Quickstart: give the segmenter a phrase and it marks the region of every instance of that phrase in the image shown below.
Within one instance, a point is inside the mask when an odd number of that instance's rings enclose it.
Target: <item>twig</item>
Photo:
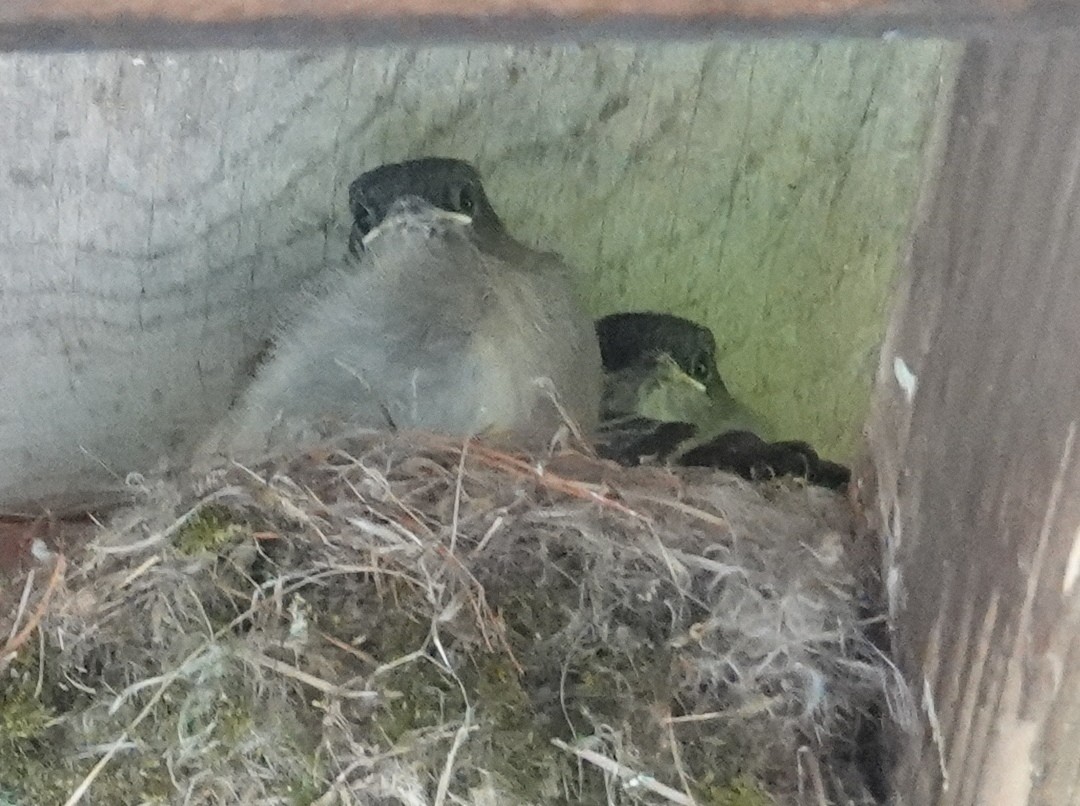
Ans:
[[[452,514],[449,553],[454,557],[459,527],[460,511],[463,489],[463,483],[465,463],[469,442],[467,438],[462,444],[460,451],[460,460],[458,464]]]
[[[680,500],[653,495],[648,493],[636,492],[625,493],[625,497],[632,499],[637,499],[668,507],[676,510],[691,517],[722,529],[728,530],[730,526],[727,519],[713,514]]]
[[[806,765],[805,775],[809,778],[813,789],[813,793],[817,806],[829,806],[828,800],[826,796],[821,775],[820,765],[808,746],[803,745],[797,750],[797,762],[799,770],[799,788],[800,802],[802,802],[803,788],[803,765]]]
[[[153,566],[161,562],[161,555],[152,555],[146,560],[128,574],[117,586],[119,588],[126,588],[140,576]]]
[[[373,666],[379,665],[374,657],[368,653],[341,640],[323,631],[319,631],[319,635],[330,644],[347,653],[355,657],[362,662],[367,663]]]
[[[439,666],[444,673],[451,677],[458,686],[465,706],[465,714],[461,725],[455,733],[453,742],[447,756],[446,762],[440,775],[433,806],[443,806],[446,800],[455,761],[457,755],[469,734],[473,729],[472,722],[473,708],[469,700],[468,692],[464,684],[453,668],[439,634],[436,621],[432,620],[431,629],[431,639],[439,653],[442,663],[437,663],[432,657],[427,659]]]
[[[332,784],[323,795],[310,802],[309,806],[330,806],[338,801],[343,789],[347,785],[349,777],[358,769],[362,767],[370,766],[370,760],[366,758],[359,758],[354,760],[336,776]]]
[[[683,764],[679,743],[674,731],[674,727],[669,719],[666,724],[669,744],[671,751],[673,763],[678,774],[685,794],[692,802],[695,802],[691,790],[690,781]]]
[[[547,395],[559,414],[564,424],[581,448],[588,452],[591,456],[595,457],[595,451],[578,424],[563,405],[554,384],[549,377],[536,378],[536,383]]]
[[[453,563],[467,578],[467,583],[464,587],[486,647],[490,651],[494,650],[494,645],[488,632],[488,621],[494,622],[494,627],[498,642],[503,648],[519,675],[523,675],[525,671],[524,667],[518,660],[505,634],[505,625],[497,615],[492,613],[486,599],[486,593],[484,587],[467,566],[442,546],[436,548],[447,561]]]
[[[24,627],[7,641],[0,650],[0,669],[4,669],[16,653],[42,621],[52,597],[63,579],[67,564],[66,558],[61,554],[57,554],[53,570],[46,588],[37,606]]]
[[[494,535],[500,530],[505,521],[504,515],[498,515],[492,522],[481,539],[471,552],[469,556],[474,559],[481,555]]]
[[[680,791],[656,781],[652,776],[634,770],[597,752],[581,748],[575,748],[560,740],[553,738],[550,742],[558,748],[574,755],[621,779],[625,788],[643,787],[673,803],[683,806],[696,806],[696,802]]]
[[[438,782],[434,806],[442,806],[446,799],[456,757],[468,736],[476,728],[471,724],[472,718],[472,707],[467,704],[462,724],[455,733],[452,745],[448,753],[446,761]]]
[[[8,639],[8,641],[13,640],[18,630],[19,624],[25,612],[29,602],[30,596],[33,590],[35,577],[35,569],[30,569],[25,579],[23,589],[12,623]]]
[[[34,699],[40,699],[43,690],[44,680],[44,670],[46,653],[45,634],[44,630],[38,630],[39,643],[38,654],[38,672],[35,686],[34,695]]]
[[[247,651],[239,651],[236,656],[253,664],[298,681],[307,685],[329,696],[345,699],[373,699],[378,697],[378,692],[369,690],[350,690],[328,682],[291,665],[259,653]]]
[[[782,701],[783,697],[778,695],[770,697],[757,697],[746,704],[737,708],[724,710],[665,717],[662,722],[670,725],[736,719],[754,716],[768,711],[770,707]]]
[[[136,553],[156,545],[169,539],[188,523],[195,516],[209,504],[221,498],[238,493],[239,488],[231,486],[219,489],[202,498],[193,506],[177,518],[167,527],[163,530],[155,533],[143,540],[129,544],[110,546],[95,545],[93,550],[99,554],[118,556]]]
[[[602,488],[580,482],[549,472],[541,465],[536,465],[511,455],[486,446],[473,444],[473,456],[488,466],[506,471],[520,477],[531,477],[545,487],[573,497],[591,501],[639,520],[650,521],[649,517],[627,506],[604,492]],[[430,442],[445,450],[453,452],[461,449],[438,438],[429,438]]]
[[[411,519],[424,529],[428,537],[434,534],[431,528],[424,522],[422,513],[407,504],[397,495],[388,479],[382,474],[370,468],[360,460],[345,454],[369,479],[379,484],[389,499],[397,506]],[[341,477],[360,502],[366,501],[364,497],[347,476],[342,473]]]
[[[354,759],[345,769],[338,773],[331,785],[323,795],[311,802],[308,806],[330,806],[337,801],[338,797],[343,794],[348,794],[349,778],[358,769],[369,769],[375,767],[379,762],[389,759],[397,758],[413,752],[412,747],[400,745],[381,754]],[[426,741],[434,741],[450,736],[451,732],[433,732],[424,737]],[[449,792],[448,797],[455,802],[461,802],[461,799]],[[456,735],[459,729],[452,732]],[[346,801],[350,803],[355,801]]]

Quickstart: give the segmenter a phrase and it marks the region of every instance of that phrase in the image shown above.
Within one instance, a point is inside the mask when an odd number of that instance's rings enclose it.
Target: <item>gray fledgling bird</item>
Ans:
[[[759,419],[731,395],[724,384],[716,364],[716,342],[710,330],[686,319],[661,312],[627,312],[604,317],[595,323],[605,370],[601,425],[596,446],[601,455],[632,466],[650,458],[686,466],[702,466],[723,469],[751,479],[795,474],[823,487],[838,488],[849,482],[849,469],[823,459],[805,442],[768,442]]]
[[[603,419],[609,422],[622,417],[644,417],[663,422],[691,422],[697,430],[714,433],[739,428],[764,436],[765,429],[759,418],[732,396],[724,383],[717,367],[715,338],[709,329],[682,317],[656,312],[622,312],[603,317],[595,323],[605,374],[604,392],[601,409]]]
[[[327,435],[344,427],[422,429],[456,435],[505,435],[528,441],[552,436],[563,419],[549,392],[554,391],[563,411],[587,431],[598,421],[602,371],[595,329],[575,296],[573,273],[556,255],[530,249],[512,238],[493,211],[474,167],[458,160],[429,158],[375,168],[359,177],[349,187],[354,223],[349,247],[360,258],[358,270],[336,275],[325,294],[279,335],[274,350],[243,397],[226,428],[225,450],[235,456],[258,454]]]

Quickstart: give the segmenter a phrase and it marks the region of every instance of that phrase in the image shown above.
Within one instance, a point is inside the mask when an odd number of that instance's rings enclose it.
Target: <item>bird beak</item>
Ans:
[[[707,386],[685,372],[671,356],[666,353],[662,353],[659,357],[659,366],[663,371],[664,377],[666,381],[690,386],[695,391],[702,394],[707,394]]]
[[[373,241],[380,237],[391,228],[405,223],[416,215],[415,211],[407,209],[403,211],[391,213],[367,233],[360,238],[361,248],[367,249]],[[461,213],[435,208],[429,208],[433,218],[451,222],[461,226],[468,226],[472,224],[473,220],[471,216]],[[354,223],[353,231],[350,237],[351,244],[357,233],[357,228]]]
[[[704,384],[689,376],[690,375],[683,374],[679,381],[690,384],[695,390],[703,394],[707,394],[707,388]]]

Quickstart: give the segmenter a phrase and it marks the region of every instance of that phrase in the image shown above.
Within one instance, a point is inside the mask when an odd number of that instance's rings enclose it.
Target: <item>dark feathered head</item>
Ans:
[[[476,168],[466,161],[438,157],[428,157],[392,164],[386,164],[365,172],[349,185],[349,205],[353,220],[349,243],[350,251],[356,256],[363,248],[363,238],[384,219],[394,202],[406,196],[418,197],[441,209],[470,216],[477,232],[501,233],[504,228],[489,201]]]
[[[647,312],[627,312],[606,316],[596,321],[596,330],[600,346],[604,369],[609,372],[616,372],[662,354],[670,356],[683,372],[704,385],[711,395],[727,393],[716,364],[716,342],[711,330],[684,318],[665,313]]]

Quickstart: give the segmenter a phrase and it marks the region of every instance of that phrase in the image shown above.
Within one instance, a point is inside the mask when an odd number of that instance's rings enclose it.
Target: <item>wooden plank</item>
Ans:
[[[942,175],[914,240],[910,275],[881,364],[879,409],[871,433],[880,489],[880,520],[887,532],[887,584],[899,659],[914,684],[922,715],[922,731],[907,741],[896,779],[901,804],[981,805],[1080,804],[1080,426],[1080,42],[1073,36],[971,45],[962,64]]]
[[[288,46],[350,42],[367,44],[400,41],[432,41],[451,42],[492,40],[583,39],[601,36],[698,37],[728,31],[763,34],[796,31],[873,35],[908,33],[958,35],[990,30],[1049,28],[1080,25],[1080,0],[531,0],[527,4],[506,0],[323,0],[301,4],[288,0],[185,0],[174,2],[167,0],[10,0],[0,8],[0,49],[116,47]]]
[[[0,18],[6,21],[22,16],[43,19],[70,19],[81,17],[88,19],[105,20],[121,17],[152,18],[177,22],[250,22],[298,17],[298,6],[303,6],[304,15],[322,19],[351,18],[459,16],[468,17],[550,14],[570,18],[609,14],[646,14],[661,13],[673,16],[689,16],[721,13],[745,13],[762,16],[784,16],[791,13],[828,13],[864,5],[857,0],[788,0],[781,2],[766,0],[670,0],[661,6],[654,0],[535,0],[525,3],[512,0],[397,0],[393,3],[374,0],[322,0],[301,4],[291,0],[247,0],[241,3],[211,0],[104,0],[95,3],[84,0],[19,0],[6,4]]]

